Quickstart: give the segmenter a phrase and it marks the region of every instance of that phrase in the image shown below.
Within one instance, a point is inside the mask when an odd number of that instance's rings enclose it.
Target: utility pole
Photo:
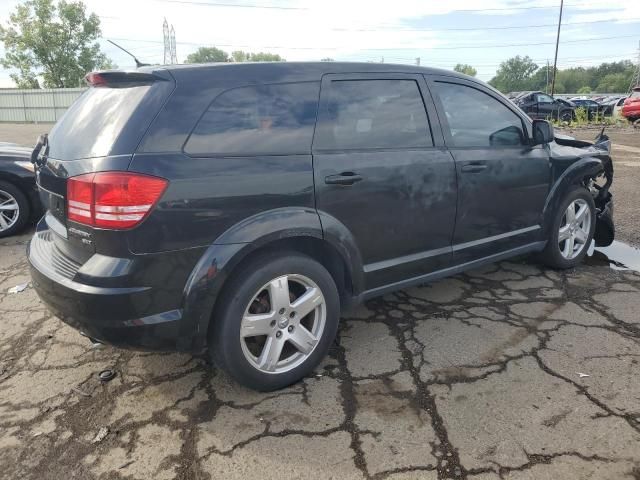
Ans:
[[[170,44],[169,27],[166,18],[164,18],[163,27],[164,51],[163,65],[171,64],[171,49]]]
[[[551,91],[551,95],[554,95],[556,75],[557,71],[557,62],[559,42],[561,27],[563,7],[563,0],[561,0],[560,7],[557,35],[555,53],[553,72],[552,78]]]
[[[549,83],[549,60],[547,59],[546,76],[546,78],[545,93],[549,94],[548,93]]]
[[[175,31],[173,25],[171,25],[170,30],[170,50],[171,64],[176,64],[178,63],[177,58],[176,48]]]
[[[632,90],[635,86],[636,87],[640,86],[640,42],[639,40],[638,51],[638,58],[637,63],[636,70],[632,78],[629,88],[629,92],[630,94]]]

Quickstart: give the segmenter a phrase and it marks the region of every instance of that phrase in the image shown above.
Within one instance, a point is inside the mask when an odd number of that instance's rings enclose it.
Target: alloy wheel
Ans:
[[[563,216],[559,230],[558,239],[558,243],[560,251],[563,257],[568,260],[576,258],[584,249],[588,240],[591,228],[591,211],[587,202],[583,199],[579,198],[571,202],[568,206]]]
[[[326,322],[326,302],[321,290],[312,280],[305,276],[297,274],[289,274],[275,278],[260,288],[249,303],[241,320],[240,333],[240,340],[243,354],[252,366],[264,373],[277,374],[286,372],[302,364],[312,353],[322,337]]]
[[[10,194],[4,190],[0,190],[0,232],[5,231],[12,227],[17,222],[20,215],[20,209],[17,200]]]

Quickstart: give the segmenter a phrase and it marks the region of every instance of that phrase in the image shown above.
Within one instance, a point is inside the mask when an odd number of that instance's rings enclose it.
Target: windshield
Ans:
[[[49,136],[49,156],[56,159],[68,160],[97,157],[109,155],[111,149],[125,124],[144,96],[151,87],[147,85],[127,88],[89,88],[66,112],[54,127]]]

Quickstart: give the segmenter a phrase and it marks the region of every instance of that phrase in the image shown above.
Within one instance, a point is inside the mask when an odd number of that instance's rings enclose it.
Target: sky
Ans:
[[[288,61],[318,60],[327,57],[342,61],[366,61],[413,64],[419,56],[421,65],[450,69],[457,63],[466,63],[476,67],[480,80],[489,81],[501,62],[514,55],[528,55],[540,66],[553,61],[560,0],[398,0],[392,1],[322,0],[84,0],[89,12],[96,13],[101,19],[103,51],[121,68],[134,68],[133,60],[105,40],[110,38],[132,52],[144,63],[163,63],[163,18],[175,28],[177,56],[179,63],[200,46],[215,46],[224,50],[266,51],[279,54]],[[637,61],[640,36],[640,11],[637,0],[565,0],[558,58],[558,68],[593,65],[626,59]],[[6,23],[19,0],[0,0],[0,23]],[[0,73],[0,87],[13,87],[8,70],[2,69]]]

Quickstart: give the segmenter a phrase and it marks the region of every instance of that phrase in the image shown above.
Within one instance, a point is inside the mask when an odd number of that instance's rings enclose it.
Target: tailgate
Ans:
[[[67,221],[67,179],[83,174],[108,171],[126,171],[133,155],[148,128],[175,86],[173,79],[166,70],[152,73],[136,72],[106,72],[87,75],[95,85],[84,92],[55,125],[48,136],[41,137],[31,157],[36,166],[36,179],[43,205],[46,211],[46,221],[56,234],[55,243],[59,248],[80,261],[96,249],[96,245],[86,239],[91,235],[91,227]],[[69,229],[76,233],[70,235]]]

